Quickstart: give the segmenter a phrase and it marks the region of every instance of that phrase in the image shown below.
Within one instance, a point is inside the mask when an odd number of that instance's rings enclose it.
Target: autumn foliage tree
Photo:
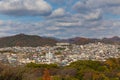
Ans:
[[[46,70],[45,68],[42,80],[52,80],[49,72],[47,68]]]

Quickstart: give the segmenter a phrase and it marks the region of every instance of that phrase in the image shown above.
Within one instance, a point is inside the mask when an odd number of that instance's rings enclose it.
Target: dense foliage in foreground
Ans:
[[[81,61],[77,61],[72,63],[68,66],[62,67],[60,67],[55,64],[49,64],[51,65],[44,64],[40,64],[30,63],[25,66],[20,66],[14,67],[1,64],[0,65],[0,80],[42,80],[43,73],[45,68],[47,68],[48,69],[51,76],[52,80],[120,80],[120,59],[108,59],[108,60],[104,62],[94,61],[87,60]]]

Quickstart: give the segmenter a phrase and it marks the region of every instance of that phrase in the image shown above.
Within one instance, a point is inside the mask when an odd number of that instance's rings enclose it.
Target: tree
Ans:
[[[44,72],[43,76],[43,80],[52,80],[50,75],[48,69],[45,69]]]

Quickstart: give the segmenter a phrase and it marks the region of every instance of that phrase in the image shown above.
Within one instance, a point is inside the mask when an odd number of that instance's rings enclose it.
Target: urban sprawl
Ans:
[[[22,65],[33,62],[33,63],[42,64],[50,64],[54,63],[60,65],[60,66],[64,66],[68,65],[72,62],[79,60],[89,60],[104,61],[109,58],[120,58],[120,45],[105,44],[103,43],[97,42],[99,43],[91,43],[83,45],[78,45],[67,43],[56,43],[56,46],[49,46],[29,47],[21,47],[17,46],[13,47],[0,48],[0,62],[2,62],[2,63],[16,66],[17,65]]]

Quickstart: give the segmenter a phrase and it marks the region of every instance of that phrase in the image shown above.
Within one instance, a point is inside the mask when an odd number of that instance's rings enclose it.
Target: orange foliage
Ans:
[[[52,80],[50,75],[48,69],[45,69],[44,72],[43,76],[43,80]]]

